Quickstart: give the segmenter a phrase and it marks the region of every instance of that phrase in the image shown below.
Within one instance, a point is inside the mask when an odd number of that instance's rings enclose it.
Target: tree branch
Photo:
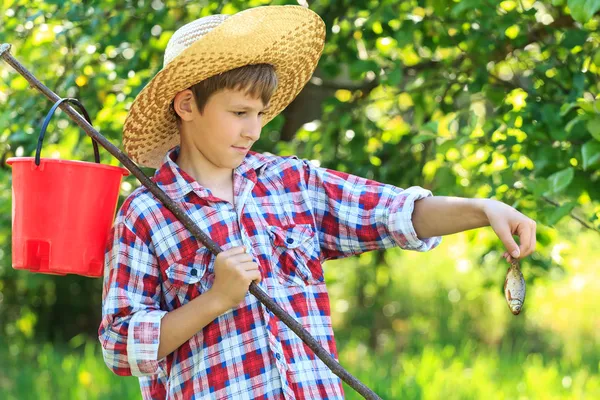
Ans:
[[[580,217],[576,215],[572,210],[569,214],[572,218],[579,222],[580,224],[586,228],[596,232],[600,234],[600,230],[599,230],[594,227],[590,225]],[[557,208],[561,206],[559,203],[545,196],[541,196],[542,199],[548,203],[555,206]]]

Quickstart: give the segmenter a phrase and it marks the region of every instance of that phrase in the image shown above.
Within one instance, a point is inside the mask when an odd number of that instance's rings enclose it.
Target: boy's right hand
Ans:
[[[211,290],[220,298],[227,310],[238,306],[243,300],[247,292],[252,281],[258,283],[262,280],[258,264],[253,261],[253,257],[249,254],[245,252],[246,246],[238,246],[219,253],[216,257],[214,267],[215,278]]]

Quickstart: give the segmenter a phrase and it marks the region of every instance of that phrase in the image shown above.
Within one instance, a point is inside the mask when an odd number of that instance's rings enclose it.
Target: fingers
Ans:
[[[236,247],[233,247],[225,251],[223,251],[217,255],[218,258],[224,261],[227,265],[231,266],[247,262],[252,261],[252,255],[248,254],[245,246],[240,246]]]
[[[502,242],[510,255],[514,258],[518,258],[520,256],[520,252],[519,247],[516,243],[512,236],[511,232],[508,225],[503,224],[496,228],[496,233],[499,238]]]
[[[521,223],[517,229],[517,233],[519,237],[520,247],[520,256],[517,258],[523,258],[530,254],[529,250],[531,245],[531,235],[532,233],[530,229],[529,224]]]
[[[221,252],[220,254],[222,254],[227,257],[239,254],[242,254],[246,252],[246,246],[237,246]]]
[[[260,282],[262,277],[260,272],[259,265],[255,262],[254,261],[244,264],[245,270],[247,273],[248,278],[257,282],[258,283]]]
[[[529,221],[525,222],[517,228],[517,233],[519,237],[519,241],[521,244],[519,249],[520,253],[518,257],[512,257],[508,251],[504,252],[502,257],[506,259],[509,262],[511,262],[513,258],[523,258],[528,256],[534,252],[536,248],[537,243],[536,236],[536,222],[532,220],[527,220]],[[504,245],[509,248],[506,244]]]
[[[249,271],[248,270],[247,277],[253,281],[258,284],[259,283],[261,282],[262,278],[260,271],[258,269]]]
[[[251,254],[245,253],[241,253],[243,254],[237,254],[228,258],[227,261],[232,265],[248,263],[253,261],[253,258]]]
[[[529,219],[520,225],[519,224],[518,232],[521,245],[520,250],[521,253],[520,258],[523,258],[528,256],[534,252],[536,247],[536,224],[534,220]]]
[[[536,222],[534,221],[532,221],[532,225],[531,230],[532,228],[531,241],[531,246],[530,248],[532,254],[535,251],[537,243],[536,236]]]
[[[227,263],[231,266],[235,266],[239,271],[243,271],[248,279],[257,283],[261,282],[262,277],[260,272],[258,263],[255,262],[253,256],[246,252],[246,246],[239,246],[230,249],[224,252],[227,259]]]

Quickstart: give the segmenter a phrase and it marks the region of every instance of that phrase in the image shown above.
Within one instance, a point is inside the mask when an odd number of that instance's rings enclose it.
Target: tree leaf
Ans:
[[[586,125],[587,128],[590,133],[596,140],[600,141],[600,116],[596,116],[588,121]]]
[[[593,140],[586,142],[582,147],[583,167],[584,170],[588,170],[592,166],[596,166],[600,164],[600,142]]]
[[[453,17],[457,17],[466,12],[473,9],[478,9],[481,5],[479,1],[480,0],[463,0],[453,7],[450,13]]]
[[[565,125],[564,130],[565,132],[570,133],[573,128],[577,123],[581,122],[581,115],[578,115],[570,121]]]
[[[568,0],[568,7],[570,8],[572,17],[578,22],[583,24],[587,23],[600,8],[600,0]]]
[[[570,167],[560,171],[556,172],[548,177],[548,180],[550,184],[550,188],[552,193],[557,193],[567,188],[572,181],[574,176],[574,168]]]
[[[561,106],[560,111],[560,116],[563,117],[570,111],[574,108],[578,107],[578,104],[574,102],[570,102],[572,103],[565,103]]]
[[[425,142],[436,138],[437,136],[438,135],[429,132],[425,132],[415,136],[411,139],[411,143],[414,144]]]
[[[524,183],[526,188],[531,191],[531,192],[535,197],[539,197],[545,194],[549,191],[549,184],[548,180],[544,179],[527,179]]]
[[[577,29],[570,29],[565,32],[561,45],[566,48],[571,49],[577,46],[583,45],[587,38],[588,34],[586,31]]]
[[[558,223],[563,217],[567,215],[573,210],[577,203],[575,202],[569,202],[565,204],[556,208],[548,217],[547,223],[552,226]]]

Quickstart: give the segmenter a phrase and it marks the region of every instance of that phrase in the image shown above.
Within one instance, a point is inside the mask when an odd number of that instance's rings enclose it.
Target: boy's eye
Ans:
[[[247,113],[244,111],[240,111],[238,112],[234,111],[233,113],[237,116],[241,116],[245,114]],[[265,112],[259,112],[259,116],[260,114],[261,116],[265,114]]]

